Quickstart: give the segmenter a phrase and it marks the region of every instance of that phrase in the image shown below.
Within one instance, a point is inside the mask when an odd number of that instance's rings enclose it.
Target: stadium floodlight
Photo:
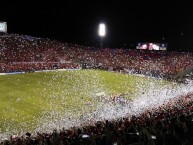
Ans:
[[[101,36],[101,48],[103,48],[103,38],[106,34],[106,27],[104,23],[100,23],[102,24],[99,24],[99,32],[98,30],[99,34],[100,38]]]
[[[99,36],[104,37],[106,33],[105,24],[101,23],[99,26]]]

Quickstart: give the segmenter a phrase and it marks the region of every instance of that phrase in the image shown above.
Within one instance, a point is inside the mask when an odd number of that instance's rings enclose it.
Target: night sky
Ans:
[[[58,1],[42,2],[38,1],[24,2],[12,2],[1,5],[0,16],[0,21],[6,21],[8,26],[8,33],[12,33],[28,35],[38,37],[49,38],[64,42],[93,46],[99,46],[100,38],[98,35],[98,26],[100,22],[105,22],[107,29],[107,34],[104,39],[104,46],[113,48],[118,47],[122,47],[135,48],[136,42],[167,42],[169,50],[193,51],[193,5],[191,0],[171,1],[167,0],[135,0],[123,1],[119,0],[117,1],[111,1],[107,2],[103,1]]]

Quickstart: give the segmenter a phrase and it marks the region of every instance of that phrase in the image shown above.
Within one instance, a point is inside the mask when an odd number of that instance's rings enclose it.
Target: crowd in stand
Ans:
[[[131,72],[144,74],[149,75],[157,76],[161,74],[163,76],[172,76],[188,68],[193,66],[193,54],[189,53],[158,51],[130,50],[132,49],[113,49],[111,48],[99,49],[92,47],[86,47],[78,45],[73,44],[61,43],[53,40],[40,38],[36,38],[27,36],[23,36],[12,34],[8,34],[0,36],[0,72],[27,71],[40,70],[44,69],[65,68],[79,68],[80,66],[86,68],[98,68],[108,70],[121,70],[124,72]]]
[[[4,72],[25,71],[44,70],[48,69],[61,68],[61,69],[66,68],[78,68],[79,64],[75,62],[70,61],[67,57],[68,53],[69,53],[68,48],[69,48],[67,44],[58,42],[53,40],[40,38],[36,38],[27,36],[23,36],[12,34],[7,34],[0,36],[0,72]]]
[[[108,70],[121,70],[126,72],[158,75],[169,76],[174,75],[192,66],[193,66],[193,54],[189,53],[183,53],[159,51],[146,51],[122,49],[114,49],[106,48],[102,50],[90,47],[85,47],[73,44],[69,44],[61,43],[47,39],[42,39],[25,36],[21,36],[9,34],[0,37],[0,72],[29,71],[59,68],[78,68],[81,66],[87,68],[98,68]],[[181,97],[172,99],[167,103],[157,108],[152,108],[143,113],[138,116],[126,117],[115,120],[98,121],[93,125],[89,125],[77,127],[73,127],[70,129],[55,130],[50,133],[41,133],[33,134],[27,133],[22,136],[11,135],[10,139],[5,139],[1,141],[0,145],[127,145],[131,144],[146,145],[193,145],[193,95],[189,94]]]

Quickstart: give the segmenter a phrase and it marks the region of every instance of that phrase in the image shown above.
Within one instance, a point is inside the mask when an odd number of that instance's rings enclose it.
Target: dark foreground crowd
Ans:
[[[53,132],[49,133],[37,133],[36,135],[32,135],[29,133],[27,133],[23,136],[11,136],[9,140],[5,140],[1,141],[1,145],[131,145],[193,145],[193,102],[192,95],[187,95],[176,99],[171,99],[168,103],[164,104],[158,108],[152,108],[143,113],[138,116],[127,117],[121,118],[117,120],[113,120],[99,121],[94,124],[96,125],[90,125],[78,127],[73,127],[70,129],[53,130]]]

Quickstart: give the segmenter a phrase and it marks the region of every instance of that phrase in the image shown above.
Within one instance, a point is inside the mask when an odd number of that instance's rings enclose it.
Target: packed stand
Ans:
[[[51,69],[76,68],[96,68],[108,70],[113,71],[120,71],[128,73],[136,73],[154,76],[170,77],[175,75],[184,70],[193,66],[193,54],[189,53],[159,51],[132,50],[130,49],[118,49],[108,48],[100,49],[92,47],[87,47],[79,45],[73,44],[61,43],[57,41],[43,38],[39,38],[27,36],[23,36],[14,34],[6,34],[0,36],[0,72],[29,71]]]
[[[24,36],[13,34],[5,34],[0,36],[0,72],[3,72],[28,71],[52,69],[58,68],[56,69],[71,68],[78,68],[79,64],[73,62],[68,60],[67,58],[61,60],[62,56],[65,57],[66,53],[69,53],[67,44],[44,38],[39,38],[28,36]]]

